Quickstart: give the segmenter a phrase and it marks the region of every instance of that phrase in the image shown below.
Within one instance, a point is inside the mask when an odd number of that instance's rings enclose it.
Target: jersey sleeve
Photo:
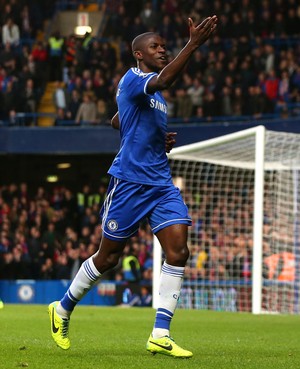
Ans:
[[[135,99],[142,95],[146,95],[147,93],[146,88],[147,90],[147,85],[152,78],[158,74],[154,72],[152,73],[145,73],[140,70],[137,68],[132,68],[130,73],[127,75],[126,82],[125,80],[127,94],[133,99]]]

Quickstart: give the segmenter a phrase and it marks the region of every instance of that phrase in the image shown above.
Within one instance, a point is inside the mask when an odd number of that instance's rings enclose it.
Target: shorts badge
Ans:
[[[118,223],[114,220],[110,220],[107,222],[107,226],[109,230],[113,232],[117,230],[118,228]]]

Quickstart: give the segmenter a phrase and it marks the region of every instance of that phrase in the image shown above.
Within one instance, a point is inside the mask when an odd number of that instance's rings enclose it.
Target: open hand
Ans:
[[[190,34],[190,42],[195,43],[197,47],[201,45],[206,42],[209,37],[215,32],[217,25],[218,17],[215,15],[211,17],[208,17],[202,21],[199,25],[196,26],[191,18],[188,18]]]

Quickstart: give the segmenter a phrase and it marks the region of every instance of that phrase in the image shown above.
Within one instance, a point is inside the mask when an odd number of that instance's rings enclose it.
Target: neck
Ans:
[[[154,72],[159,73],[159,70],[154,70],[154,68],[150,68],[144,64],[143,63],[139,63],[138,61],[137,66],[137,68],[141,70],[142,72],[146,73],[150,73]]]

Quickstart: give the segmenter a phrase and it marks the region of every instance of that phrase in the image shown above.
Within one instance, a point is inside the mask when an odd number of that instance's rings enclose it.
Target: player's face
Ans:
[[[154,35],[146,39],[145,44],[142,51],[143,60],[142,61],[145,67],[150,71],[159,71],[165,67],[168,63],[167,58],[165,40],[158,35]]]

